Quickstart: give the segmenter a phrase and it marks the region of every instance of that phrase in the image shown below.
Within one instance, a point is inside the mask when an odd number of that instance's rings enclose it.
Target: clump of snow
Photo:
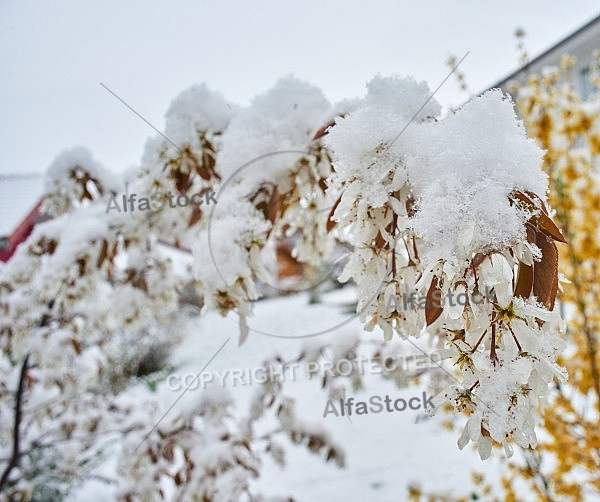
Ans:
[[[220,171],[225,179],[232,175],[238,168],[262,155],[288,150],[307,151],[316,131],[328,121],[331,106],[320,89],[293,77],[288,77],[279,80],[271,89],[255,98],[249,107],[241,109],[232,121],[223,138],[224,147],[219,156]],[[261,178],[265,180],[272,180],[284,173],[298,160],[298,156],[276,156],[264,159],[256,169],[251,169],[244,173],[244,177]]]
[[[78,167],[83,169],[91,175],[99,180],[107,183],[107,185],[112,186],[118,181],[118,177],[105,168],[98,162],[94,159],[90,150],[81,146],[77,146],[62,152],[56,157],[47,170],[47,176],[45,182],[45,189],[47,193],[51,192],[62,182],[69,177],[71,170]]]
[[[182,92],[172,101],[166,115],[165,135],[172,141],[180,147],[185,143],[190,143],[191,138],[197,137],[199,131],[221,132],[226,129],[235,113],[237,106],[231,106],[220,93],[212,91],[204,84],[193,86]]]
[[[438,116],[441,111],[441,105],[433,98],[427,101],[431,95],[428,85],[425,81],[418,82],[412,77],[405,77],[395,76],[384,77],[378,74],[367,84],[368,91],[365,102],[368,107],[376,109],[384,113],[397,116],[404,119],[411,119],[424,104],[426,104],[416,117],[417,120]]]
[[[470,257],[470,253],[492,249],[500,249],[519,241],[523,234],[523,225],[528,216],[516,206],[511,206],[507,195],[514,190],[531,191],[544,198],[547,190],[547,176],[540,168],[543,153],[533,140],[527,138],[521,122],[517,120],[512,101],[499,90],[492,90],[466,104],[461,110],[438,123],[421,124],[406,136],[411,140],[400,143],[406,152],[405,160],[409,180],[418,204],[418,211],[414,221],[414,229],[426,242],[430,259],[462,260]]]
[[[119,185],[119,177],[105,168],[93,158],[92,153],[86,148],[77,146],[59,153],[46,172],[45,185],[46,200],[44,206],[44,210],[54,217],[70,211],[78,206],[87,190],[92,197],[97,198],[103,193],[113,190],[117,190]]]
[[[367,95],[360,104],[352,103],[356,109],[345,117],[337,117],[335,126],[323,141],[334,151],[336,171],[344,179],[356,179],[360,181],[360,193],[374,208],[383,205],[388,199],[388,192],[383,186],[383,180],[389,171],[396,171],[396,178],[389,190],[395,190],[406,181],[404,170],[398,160],[397,149],[382,156],[385,150],[394,140],[431,94],[425,82],[417,83],[413,78],[385,77],[378,75],[367,84]],[[441,109],[439,104],[432,98],[419,113],[416,120],[437,116]]]
[[[198,242],[195,247],[195,270],[209,292],[225,288],[227,284],[233,284],[238,277],[243,277],[250,282],[252,277],[252,271],[247,259],[248,250],[254,242],[261,242],[270,227],[270,223],[259,217],[258,213],[249,202],[241,200],[236,204],[228,204],[225,211],[220,206],[215,211],[215,216],[210,224],[210,240],[204,239]]]
[[[442,259],[461,261],[470,257],[473,252],[504,248],[521,240],[527,214],[509,202],[508,195],[515,190],[534,192],[544,199],[547,189],[547,176],[540,168],[543,153],[533,140],[527,138],[522,124],[516,117],[512,101],[499,90],[492,90],[468,103],[456,113],[441,120],[435,119],[441,109],[434,99],[427,101],[430,95],[427,85],[408,78],[376,76],[368,85],[368,93],[357,109],[344,118],[338,117],[335,125],[324,139],[335,155],[336,178],[345,180],[347,190],[373,207],[380,207],[388,202],[390,193],[408,184],[417,204],[417,212],[412,221],[415,231],[424,241],[427,259],[431,261]],[[342,214],[353,201],[343,199],[338,214]],[[409,124],[418,108],[427,103],[414,121]]]

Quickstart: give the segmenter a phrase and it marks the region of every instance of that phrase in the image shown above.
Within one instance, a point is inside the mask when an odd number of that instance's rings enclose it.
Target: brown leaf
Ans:
[[[106,239],[104,239],[102,243],[102,245],[100,253],[97,262],[97,268],[100,268],[107,257],[108,251],[108,243]]]
[[[173,179],[175,183],[176,190],[180,193],[184,193],[192,186],[191,174],[189,171],[185,172],[179,169],[175,170],[172,170],[170,174],[171,179]]]
[[[82,351],[80,342],[76,339],[75,338],[71,338],[70,340],[72,345],[73,345],[74,349],[78,355],[80,355]]]
[[[174,460],[174,446],[173,442],[168,442],[163,449],[162,453],[164,458],[168,460],[169,462],[173,462]]]
[[[333,126],[335,125],[335,119],[333,119],[325,125],[320,128],[315,134],[312,140],[316,140],[321,138],[328,134],[328,129]]]
[[[337,222],[331,219],[333,216],[337,208],[341,201],[341,194],[340,196],[336,201],[332,207],[327,217],[326,230],[328,233],[336,226]]]
[[[427,326],[428,326],[435,322],[439,317],[442,314],[443,308],[441,304],[441,289],[439,288],[438,279],[435,275],[432,280],[431,284],[426,296],[425,317]],[[437,292],[434,297],[434,292],[438,291]]]
[[[552,239],[540,231],[536,231],[536,244],[542,252],[542,258],[540,262],[534,262],[533,292],[539,302],[546,306],[548,310],[553,311],[558,285],[558,251]]]
[[[411,217],[415,216],[416,212],[416,202],[412,196],[409,196],[406,200],[406,207],[407,217]]]
[[[213,152],[204,150],[202,156],[203,167],[210,173],[213,173],[216,163],[216,161]]]
[[[327,178],[321,178],[318,183],[320,189],[324,192],[326,191],[328,187],[327,182]]]
[[[328,134],[331,127],[335,126],[335,118],[334,118],[316,132],[312,140],[316,140]],[[344,118],[347,114],[343,113],[342,113],[337,116]]]
[[[525,194],[533,201],[535,200],[539,206],[545,214],[548,214],[547,208],[539,196],[533,192],[530,191],[526,191]]]
[[[527,241],[532,244],[535,244],[536,240],[536,236],[537,232],[534,226],[530,224],[526,224],[526,229]]]
[[[204,136],[201,138],[202,154],[202,167],[196,162],[196,171],[203,179],[208,180],[213,177],[221,181],[221,176],[215,171],[216,163],[216,155],[215,148],[212,143]]]
[[[526,206],[529,211],[534,212],[538,210],[539,208],[536,203],[532,201],[530,197],[522,192],[518,191],[514,191],[508,196],[513,202],[517,200],[521,202],[522,204]]]
[[[265,212],[265,217],[274,225],[280,213],[281,206],[281,202],[277,186],[275,186],[272,191],[270,199]]]
[[[298,277],[302,276],[303,270],[303,266],[297,259],[292,256],[292,247],[287,243],[281,242],[276,245],[276,255],[277,263],[279,267],[278,272],[278,278],[281,280],[290,277]]]
[[[51,239],[47,239],[43,236],[36,244],[39,250],[30,248],[30,253],[34,255],[39,256],[43,254],[48,254],[52,255],[55,251],[57,247],[58,243],[57,241]]]
[[[177,486],[180,486],[184,481],[183,477],[180,472],[177,472],[174,478],[174,481]]]
[[[210,173],[203,168],[197,163],[196,164],[195,169],[198,175],[203,179],[207,181],[211,179]]]
[[[83,276],[85,274],[86,270],[87,260],[83,257],[76,260],[75,259],[75,263],[79,266],[78,267],[79,276]]]
[[[381,232],[379,230],[376,236],[374,246],[377,250],[377,251],[381,251],[386,244],[386,241]],[[394,223],[395,222],[390,222],[386,228],[385,227],[385,231],[389,234],[392,230]]]
[[[553,221],[548,215],[544,213],[540,213],[535,219],[541,231],[550,237],[559,242],[566,243],[566,241],[559,229]]]
[[[547,209],[541,199],[534,192],[527,192],[527,194],[516,191],[509,194],[512,201],[518,200],[528,208],[529,211],[539,213],[531,218],[531,221],[536,223],[540,230],[553,239],[560,242],[566,242],[559,229],[553,221],[548,215]]]
[[[385,240],[382,235],[380,231],[378,231],[377,236],[376,235],[374,246],[378,252],[383,248],[385,244]]]
[[[480,253],[476,253],[473,258],[472,261],[472,266],[475,270],[476,269],[482,264],[484,260],[488,255]]]
[[[525,299],[530,297],[532,291],[534,279],[534,267],[521,262],[519,264],[518,272],[517,281],[514,292],[514,296],[518,296]]]
[[[194,225],[201,219],[202,213],[199,207],[200,206],[194,206],[190,219],[188,226],[188,228],[193,226]]]
[[[84,186],[84,188],[81,198],[80,196],[80,201],[81,203],[84,199],[91,200],[89,201],[93,200],[93,196],[91,194],[88,190],[86,186]]]

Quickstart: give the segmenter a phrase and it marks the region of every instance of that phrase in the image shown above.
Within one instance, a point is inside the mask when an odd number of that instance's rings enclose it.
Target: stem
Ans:
[[[522,349],[520,344],[512,328],[509,324],[506,324],[518,348],[519,352],[522,352]]]
[[[397,225],[397,216],[394,212],[392,230],[392,236],[394,239],[394,246],[392,252],[392,278],[396,278],[397,273],[396,262],[396,242],[395,238]]]
[[[490,355],[490,359],[494,362],[494,366],[495,364],[498,359],[496,352],[496,325],[494,322],[492,325],[492,335],[491,340]]]
[[[473,348],[471,352],[472,355],[476,350],[485,336],[487,332],[487,329],[486,329],[481,336]]]
[[[415,257],[415,258],[418,262],[420,260],[417,249],[416,242],[414,234],[412,237],[413,249]]]
[[[473,272],[475,283],[476,288],[479,290],[478,279],[476,271],[473,260],[471,260],[471,267]]]
[[[0,492],[7,483],[9,476],[12,470],[18,466],[20,455],[20,425],[22,414],[22,400],[25,387],[25,379],[29,357],[27,353],[22,364],[18,387],[16,395],[14,423],[13,430],[13,446],[11,458],[0,479]]]

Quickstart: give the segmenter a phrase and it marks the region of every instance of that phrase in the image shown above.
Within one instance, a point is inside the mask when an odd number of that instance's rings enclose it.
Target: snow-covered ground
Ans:
[[[286,439],[286,467],[282,469],[267,457],[260,478],[254,482],[256,490],[266,495],[293,495],[297,501],[361,501],[365,500],[390,501],[407,500],[407,489],[410,483],[418,483],[428,492],[468,496],[472,469],[486,473],[489,480],[497,480],[500,465],[495,457],[482,463],[476,451],[469,447],[460,452],[456,443],[460,431],[449,432],[440,425],[445,416],[442,412],[432,418],[423,418],[421,411],[406,410],[348,417],[323,416],[328,397],[321,387],[319,378],[309,379],[302,365],[297,371],[295,382],[286,377],[285,393],[296,398],[298,416],[304,421],[319,424],[327,430],[330,436],[346,452],[346,467],[341,469],[308,452],[305,447],[293,445]],[[225,319],[213,312],[189,322],[189,329],[171,355],[170,361],[177,375],[197,374],[227,339],[231,338],[205,371],[219,371],[261,367],[264,359],[275,353],[290,357],[299,355],[301,349],[328,341],[354,340],[359,336],[379,340],[382,335],[376,330],[372,333],[362,332],[359,320],[354,319],[338,329],[316,338],[295,339],[270,337],[252,332],[242,347],[238,346],[238,326],[235,315]],[[267,300],[256,303],[255,314],[250,320],[250,327],[272,333],[299,336],[333,327],[352,316],[341,306],[354,298],[351,288],[327,293],[322,304],[309,305],[305,295]],[[365,389],[358,392],[348,391],[347,397],[353,396],[356,401],[367,401],[372,395],[389,396],[393,399],[421,396],[426,387],[416,386],[400,389],[379,375],[364,373]],[[96,481],[87,484],[74,494],[73,501],[111,500],[111,487]],[[259,384],[231,386],[231,379],[225,379],[225,389],[233,395],[239,411],[246,412],[250,397]],[[182,393],[168,388],[165,379],[161,379],[156,388],[164,413]],[[190,406],[207,390],[199,389],[187,391],[171,412]],[[419,350],[404,340],[405,353],[417,355]],[[102,469],[108,477],[116,462],[108,461]],[[129,389],[133,400],[141,388]],[[207,386],[220,387],[217,379]],[[495,456],[504,454],[498,449]],[[168,414],[163,423],[170,421]]]

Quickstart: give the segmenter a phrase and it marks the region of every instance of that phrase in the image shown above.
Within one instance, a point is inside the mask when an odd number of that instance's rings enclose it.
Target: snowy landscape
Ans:
[[[103,98],[147,130],[135,164],[109,167],[87,146],[60,145],[42,172],[0,175],[0,501],[241,502],[375,501],[466,502],[470,500],[572,502],[600,500],[600,174],[600,19],[598,15],[533,59],[526,51],[524,29],[515,29],[520,69],[480,93],[470,91],[464,63],[476,47],[448,57],[445,78],[431,83],[417,72],[371,71],[359,93],[331,99],[320,85],[285,71],[239,104],[200,74],[173,93],[160,122],[147,120],[110,81],[99,82]],[[437,91],[453,82],[464,94],[459,104],[449,105]]]
[[[342,469],[332,464],[325,464],[305,450],[286,441],[286,465],[282,468],[271,459],[267,459],[261,477],[253,483],[266,496],[293,494],[297,501],[322,500],[368,500],[393,501],[407,499],[409,485],[422,483],[428,491],[436,493],[464,494],[464,487],[469,484],[472,470],[481,471],[491,475],[498,469],[496,462],[481,463],[475,450],[459,451],[453,434],[444,429],[440,422],[447,417],[442,413],[432,418],[425,418],[422,412],[408,410],[360,417],[323,417],[326,400],[319,377],[309,380],[303,371],[298,371],[295,382],[287,374],[286,393],[296,399],[299,418],[323,429],[344,450],[346,466]],[[336,305],[354,299],[354,292],[350,290],[324,295],[325,305],[307,306],[307,296],[264,301],[258,304],[252,324],[271,326],[293,337],[301,327],[321,328],[324,320],[328,323],[341,322],[347,318]],[[189,331],[170,360],[175,372],[182,374],[198,373],[207,360],[229,336],[236,337],[237,322],[212,314],[200,320],[190,322]],[[255,368],[272,354],[292,356],[316,343],[310,341],[279,339],[253,334],[241,348],[229,344],[210,365],[213,370],[222,372],[230,368]],[[365,388],[359,392],[347,391],[358,400],[375,394],[406,398],[420,394],[425,385],[399,389],[393,382],[384,381],[377,375],[365,375],[363,383]],[[257,384],[229,386],[221,387],[217,378],[206,390],[231,393],[238,407],[246,409]],[[336,333],[324,336],[318,343],[334,343],[338,340],[373,339],[373,335],[362,333],[360,323],[356,320]],[[72,500],[94,500],[109,493],[105,485],[99,482],[93,482],[82,488]],[[164,378],[156,387],[162,411],[166,411],[182,392],[169,391]],[[179,411],[190,408],[204,389],[189,390],[176,405]],[[405,341],[402,345],[403,351],[410,354],[422,354],[413,346]],[[114,476],[114,459],[103,468],[105,476]],[[146,392],[141,384],[142,389],[131,388],[131,399],[135,399],[136,392]],[[265,429],[274,428],[275,420],[264,423]]]

